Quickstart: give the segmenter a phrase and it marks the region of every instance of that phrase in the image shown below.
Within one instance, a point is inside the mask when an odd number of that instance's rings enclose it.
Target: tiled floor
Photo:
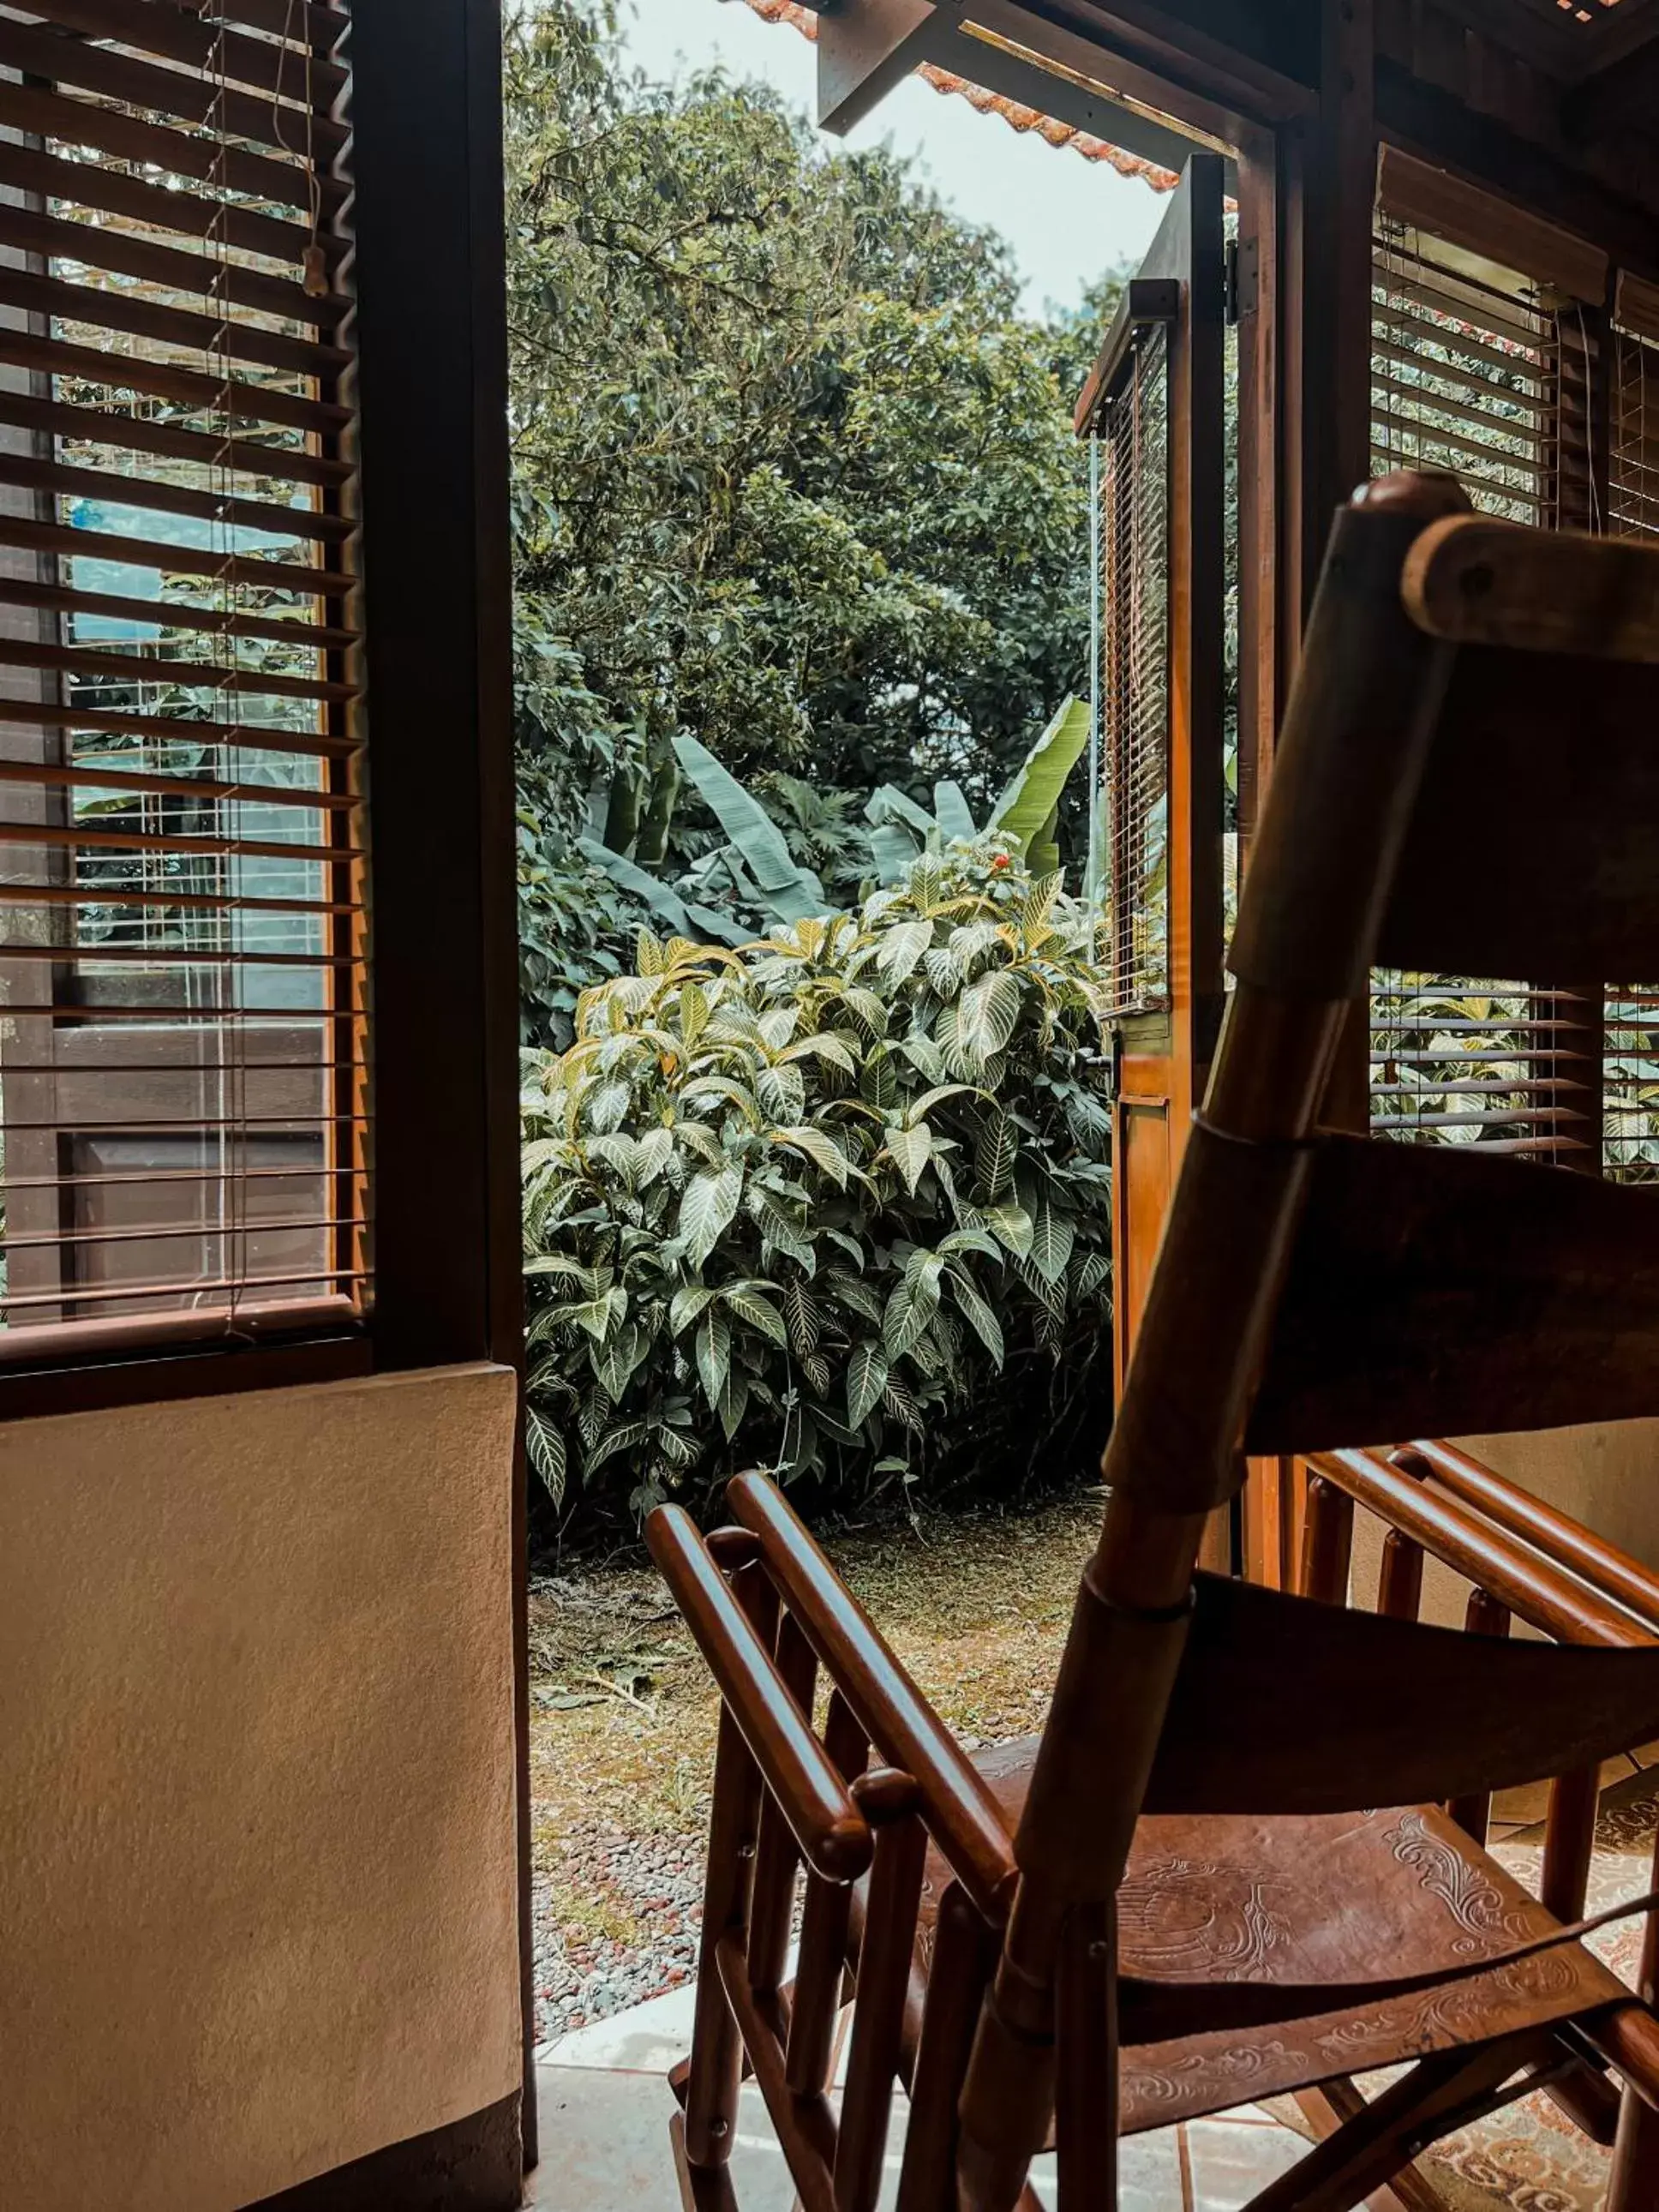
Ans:
[[[540,2212],[682,2212],[666,2133],[673,2102],[665,2075],[690,2045],[693,1993],[688,1987],[576,2033],[544,2051],[539,2071],[544,2164],[533,2178],[528,2202]],[[1597,2212],[1605,2185],[1606,2155],[1571,2129],[1542,2098],[1534,2098],[1437,2146],[1433,2179],[1450,2202],[1497,2212]],[[1306,2142],[1261,2111],[1244,2111],[1127,2141],[1121,2147],[1120,2212],[1236,2212],[1306,2151]],[[1659,1802],[1651,1771],[1659,1762],[1657,1744],[1607,1771],[1590,1893],[1592,1910],[1640,1889],[1651,1854]],[[733,2152],[733,2177],[743,2212],[787,2212],[793,2196],[757,2092],[746,2088]],[[1541,1863],[1543,1794],[1516,1791],[1495,1804],[1492,1844],[1523,1883],[1535,1884]],[[1609,1930],[1594,1943],[1618,1972],[1632,1972],[1641,1930],[1634,1924]],[[902,2156],[904,2106],[897,2099],[883,2206],[891,2207]],[[1040,2161],[1033,2178],[1046,2203],[1054,2203],[1052,2160]]]
[[[568,2037],[544,2053],[539,2070],[543,2164],[532,2179],[529,2203],[540,2212],[681,2212],[666,2132],[674,2102],[665,2076],[690,2043],[691,1992],[678,1991]],[[1305,2142],[1253,2107],[1233,2114],[1130,2139],[1121,2146],[1119,2212],[1236,2212],[1307,2150]],[[746,2088],[733,2149],[733,2180],[744,2212],[787,2212],[793,2193],[757,2091]],[[896,2195],[902,2148],[903,2100],[897,2098],[882,2204],[890,2208]],[[1032,2176],[1041,2196],[1054,2203],[1052,2160],[1043,2160]]]

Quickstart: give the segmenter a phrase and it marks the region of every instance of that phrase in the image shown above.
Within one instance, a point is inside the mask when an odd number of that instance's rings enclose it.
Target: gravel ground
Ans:
[[[533,1578],[531,1594],[532,1839],[538,2041],[544,2043],[677,1987],[693,1975],[701,1915],[702,1856],[718,1707],[707,1675],[659,1583],[635,1558]],[[946,1721],[969,1743],[995,1741],[1030,1729],[1046,1704],[1079,1571],[1096,1525],[1098,1499],[1085,1497],[1018,1516],[982,1513],[837,1540],[836,1559]]]
[[[694,1977],[701,1917],[702,1837],[632,1837],[610,1826],[574,1829],[565,1841],[560,1877],[539,1873],[534,1882],[538,2039],[545,2042],[666,1992]],[[629,1932],[622,1937],[594,1927],[587,1917],[567,1923],[561,1911],[572,1887],[610,1898]]]

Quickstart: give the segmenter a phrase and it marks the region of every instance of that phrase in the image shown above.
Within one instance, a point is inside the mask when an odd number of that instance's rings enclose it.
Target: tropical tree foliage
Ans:
[[[851,902],[872,872],[857,827],[872,790],[890,783],[925,805],[936,781],[954,781],[981,822],[1042,724],[1082,679],[1087,646],[1085,478],[1068,404],[1112,297],[1108,283],[1083,314],[1046,326],[1019,316],[1008,251],[994,234],[959,221],[884,151],[828,156],[765,90],[710,76],[672,90],[629,76],[618,59],[611,0],[537,0],[510,24],[507,62],[520,821],[525,833],[527,1037],[565,1042],[574,905],[549,885],[562,872],[581,882],[596,846],[676,884],[731,842],[676,750],[686,736],[757,796],[833,905]],[[672,929],[638,878],[599,902],[602,975],[618,953],[607,909]],[[716,866],[680,896],[761,925]],[[1085,839],[1062,815],[1059,850],[1075,861]]]
[[[1109,1296],[1109,1137],[1089,917],[1052,874],[1034,879],[994,838],[918,858],[904,883],[874,892],[857,911],[796,921],[738,951],[641,936],[637,970],[585,994],[568,1052],[527,1055],[525,1110],[532,1455],[555,1498],[640,1514],[670,1494],[697,1498],[735,1464],[761,1464],[849,1503],[971,1477],[988,1460],[1005,1490],[1031,1468],[1034,1438],[1047,1440],[1046,1474],[1069,1476],[1066,1411],[1097,1412]]]

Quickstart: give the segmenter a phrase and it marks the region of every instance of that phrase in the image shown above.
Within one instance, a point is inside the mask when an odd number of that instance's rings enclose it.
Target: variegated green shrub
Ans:
[[[763,1465],[854,1506],[889,1485],[917,1483],[975,1434],[990,1438],[1006,1361],[1092,1355],[1109,1314],[1109,1122],[1089,919],[1054,875],[1034,881],[996,838],[919,858],[902,884],[875,892],[859,911],[795,922],[737,951],[641,938],[639,970],[585,994],[569,1050],[528,1057],[524,1110],[532,1455],[555,1499],[642,1513],[669,1494],[698,1502],[733,1465]]]

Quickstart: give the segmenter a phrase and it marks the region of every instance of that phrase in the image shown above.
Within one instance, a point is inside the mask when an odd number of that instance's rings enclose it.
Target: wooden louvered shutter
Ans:
[[[0,15],[0,1103],[5,1202],[0,1352],[36,1355],[59,1338],[207,1336],[361,1316],[368,1294],[364,888],[356,618],[347,9],[314,0],[31,0]]]
[[[1589,528],[1601,519],[1594,457],[1603,337],[1599,310],[1606,260],[1544,224],[1494,208],[1441,173],[1391,153],[1383,157],[1373,258],[1371,447],[1373,469],[1437,467],[1455,471],[1478,507],[1535,526]],[[1374,1131],[1413,1141],[1468,1143],[1593,1170],[1599,1161],[1596,1121],[1601,1041],[1598,993],[1540,992],[1512,981],[1378,971],[1373,984],[1370,1119]],[[1505,267],[1502,253],[1515,254],[1525,268]]]
[[[1644,538],[1659,536],[1659,287],[1620,272],[1615,286],[1609,383],[1608,492],[1609,527],[1617,534]],[[1659,983],[1658,980],[1647,985],[1608,985],[1605,999],[1602,1066],[1602,1173],[1611,1180],[1659,1182]]]
[[[1099,713],[1102,757],[1100,873],[1108,918],[1109,1012],[1121,1014],[1166,1010],[1170,1005],[1169,930],[1170,851],[1170,349],[1168,322],[1147,319],[1134,329],[1113,386],[1101,404],[1097,419],[1098,531],[1103,615]]]

